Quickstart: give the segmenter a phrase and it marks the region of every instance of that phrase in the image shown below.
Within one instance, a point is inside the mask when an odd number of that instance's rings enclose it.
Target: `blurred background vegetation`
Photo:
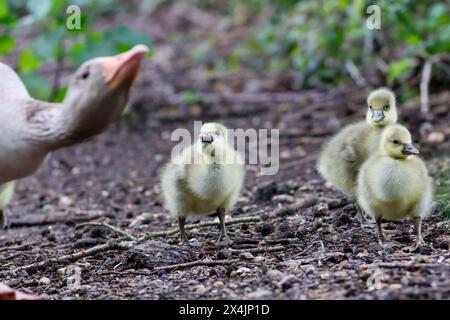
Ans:
[[[432,68],[431,81],[448,88],[450,75],[450,11],[449,2],[418,0],[380,1],[349,0],[309,1],[279,0],[244,1],[228,1],[229,12],[235,24],[248,25],[251,31],[247,37],[235,47],[229,57],[223,61],[216,61],[216,67],[236,70],[244,66],[276,73],[293,72],[292,90],[339,85],[350,77],[360,85],[387,85],[395,88],[403,101],[418,95],[424,65],[429,62]],[[381,30],[366,28],[366,22],[369,15],[367,8],[372,4],[377,4],[381,10]],[[213,50],[212,44],[207,44],[197,50],[205,55],[208,49]],[[196,1],[200,7],[206,1]]]
[[[64,97],[65,87],[57,83],[61,64],[66,63],[76,66],[93,57],[110,55],[129,50],[134,44],[141,43],[151,46],[148,36],[130,31],[126,26],[119,26],[99,33],[93,26],[93,21],[98,15],[107,17],[129,9],[119,1],[103,0],[94,1],[82,0],[69,1],[65,0],[0,0],[0,57],[14,50],[21,31],[25,29],[32,29],[34,34],[30,45],[20,50],[17,62],[17,70],[33,96],[38,98],[59,101]],[[78,5],[81,9],[81,30],[69,30],[66,26],[66,20],[68,16],[65,9],[70,5]],[[56,62],[57,67],[52,81],[38,73],[39,67],[49,62]]]
[[[354,0],[308,0],[304,1],[284,0],[233,0],[225,1],[191,0],[186,2],[203,10],[225,16],[233,27],[245,29],[240,38],[232,44],[232,48],[221,56],[211,59],[216,53],[217,39],[207,38],[188,52],[193,66],[207,62],[211,72],[223,71],[236,72],[242,68],[265,70],[271,74],[288,72],[293,75],[290,89],[319,88],[338,85],[351,78],[360,85],[388,85],[397,89],[402,99],[407,99],[418,95],[424,66],[428,60],[432,68],[431,81],[448,87],[450,75],[450,11],[448,2],[421,0],[375,1],[381,10],[381,30],[371,30],[366,27],[367,8],[374,1]],[[39,75],[38,68],[50,61],[65,62],[75,66],[92,57],[111,54],[126,50],[136,43],[150,44],[149,36],[130,30],[124,25],[100,32],[94,28],[94,21],[98,16],[106,17],[121,14],[142,14],[143,9],[150,12],[159,6],[174,2],[159,0],[128,1],[99,0],[94,1],[80,0],[71,1],[61,0],[0,0],[0,58],[14,50],[16,43],[15,34],[25,27],[33,28],[35,35],[31,45],[20,50],[16,67],[34,96],[59,101],[64,94],[64,87],[55,88],[53,83]],[[82,30],[72,31],[66,29],[66,8],[69,3],[79,5],[82,10]],[[181,33],[172,36],[173,41],[186,41]],[[188,92],[185,96],[192,100],[193,94]]]

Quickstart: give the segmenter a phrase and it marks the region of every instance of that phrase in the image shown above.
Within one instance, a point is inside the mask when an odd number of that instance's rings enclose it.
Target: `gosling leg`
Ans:
[[[414,246],[413,246],[408,250],[411,252],[412,252],[418,249],[421,245],[425,244],[425,242],[422,236],[422,218],[420,217],[415,217],[411,220],[413,220],[413,224],[416,232],[416,240]]]
[[[384,236],[382,228],[382,218],[380,217],[375,218],[378,232],[378,241],[381,247],[382,246],[384,248],[392,248],[401,246],[401,244],[396,241],[390,241]]]
[[[180,239],[182,244],[188,243],[188,240],[186,235],[185,230],[186,217],[182,216],[179,216],[178,219],[179,228],[180,232]]]
[[[362,226],[364,226],[368,225],[372,223],[367,217],[364,211],[361,207],[357,202],[355,202],[355,206],[357,213],[360,217],[360,221],[359,221]]]
[[[228,242],[228,238],[225,225],[225,210],[224,208],[220,208],[218,209],[217,210],[217,214],[219,218],[220,225],[219,226],[220,232],[219,237],[217,243],[224,241]]]
[[[386,239],[383,234],[382,225],[382,221],[381,217],[378,217],[374,220],[376,220],[377,229],[378,233],[378,241],[381,246],[384,246],[384,244],[386,241]]]
[[[10,227],[10,221],[8,211],[5,207],[4,209],[0,209],[0,228],[6,229]]]

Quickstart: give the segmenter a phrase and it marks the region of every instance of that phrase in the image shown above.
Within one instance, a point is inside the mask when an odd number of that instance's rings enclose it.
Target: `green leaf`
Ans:
[[[431,20],[439,20],[440,17],[448,15],[448,5],[443,3],[436,3],[430,7],[428,12],[430,21]]]
[[[70,57],[74,64],[78,66],[84,62],[88,60],[96,57],[113,55],[117,53],[115,46],[110,42],[106,41],[99,42],[89,41],[85,42],[87,43],[78,43],[74,45],[70,51]]]
[[[113,30],[109,31],[105,33],[105,38],[115,44],[117,48],[120,52],[128,50],[132,47],[137,44],[142,44],[146,45],[150,47],[151,43],[147,35],[140,33],[134,32],[123,26],[120,26]]]
[[[48,98],[50,94],[51,90],[51,86],[47,79],[39,74],[29,73],[19,73],[22,80],[32,96],[38,99],[44,100]]]
[[[185,104],[194,104],[200,101],[200,97],[198,93],[193,91],[187,90],[186,91],[182,91],[180,94],[181,98]]]
[[[51,58],[55,58],[58,52],[58,48],[64,38],[66,31],[64,27],[61,27],[56,29],[42,33],[33,41],[32,45],[32,49],[36,56],[41,59],[45,61]]]
[[[388,81],[391,81],[390,82],[395,80],[401,76],[406,74],[411,68],[412,67],[410,63],[409,58],[403,58],[403,59],[390,63],[388,67]]]
[[[14,25],[16,23],[17,19],[14,15],[10,14],[3,17],[0,17],[0,25],[11,26],[9,25]]]
[[[53,102],[59,102],[63,101],[64,98],[67,91],[67,87],[65,87],[57,89],[55,96],[53,98]]]
[[[15,40],[10,36],[6,34],[4,35],[0,35],[0,56],[2,56],[8,53],[14,49],[15,44]]]
[[[36,57],[34,55],[31,49],[27,48],[22,51],[19,56],[18,67],[20,72],[32,72],[36,70],[39,66],[41,64],[41,60],[40,60]]]
[[[409,34],[406,38],[405,40],[408,44],[413,45],[415,45],[420,44],[421,40],[420,36],[416,34]]]
[[[0,0],[0,19],[2,19],[8,16],[9,12],[8,6],[7,5],[5,1],[6,0]]]

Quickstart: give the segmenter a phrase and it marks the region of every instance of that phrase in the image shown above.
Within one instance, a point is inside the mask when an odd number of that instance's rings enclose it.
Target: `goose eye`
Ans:
[[[384,108],[385,111],[389,110],[390,106],[389,105],[385,105]]]
[[[397,145],[401,143],[397,140],[395,139],[394,138],[393,143]]]
[[[373,110],[373,108],[370,104],[369,108],[372,112]]]
[[[219,136],[220,135],[220,131],[218,129],[217,131],[216,129],[215,134]]]
[[[90,73],[89,69],[84,70],[82,73],[81,72],[80,78],[84,80],[88,78],[90,74]]]

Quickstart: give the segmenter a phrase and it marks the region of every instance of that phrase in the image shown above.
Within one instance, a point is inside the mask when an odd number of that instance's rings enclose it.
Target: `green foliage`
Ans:
[[[391,62],[388,66],[388,71],[387,76],[388,82],[392,82],[395,80],[399,79],[403,79],[403,81],[412,70],[413,64],[409,58],[402,58],[402,59],[395,61]]]
[[[52,88],[53,79],[47,79],[37,73],[39,67],[50,62],[69,64],[78,66],[85,61],[97,56],[113,55],[127,50],[137,43],[142,43],[151,47],[150,41],[146,35],[134,32],[125,27],[120,27],[100,33],[93,30],[93,23],[96,16],[122,9],[117,1],[109,0],[99,0],[95,1],[79,0],[72,1],[64,0],[0,0],[0,57],[11,52],[15,47],[14,32],[25,25],[31,25],[33,29],[38,31],[36,36],[28,47],[19,52],[18,69],[20,75],[32,95],[38,98],[45,99],[50,98],[55,101],[62,100],[66,88]],[[81,9],[81,30],[69,30],[66,25],[66,19],[70,16],[66,12],[68,5],[78,5]]]
[[[240,65],[253,68],[262,68],[274,71],[293,71],[300,87],[313,87],[323,83],[336,84],[343,78],[348,76],[348,71],[345,66],[347,61],[351,61],[363,72],[374,68],[378,59],[382,59],[387,66],[385,71],[386,81],[391,84],[402,82],[410,76],[417,65],[416,58],[426,58],[443,53],[450,52],[450,6],[443,1],[410,0],[388,1],[376,1],[381,10],[381,30],[371,30],[366,27],[366,21],[369,16],[366,12],[367,8],[374,1],[362,0],[308,0],[304,1],[264,1],[272,10],[263,23],[257,26],[245,42],[238,46],[230,57],[230,61],[234,61],[238,58]]]
[[[201,99],[201,98],[197,92],[191,91],[185,90],[187,91],[182,91],[180,94],[182,101],[187,104],[194,104],[202,100]]]
[[[0,56],[4,55],[8,53],[14,49],[15,42],[13,38],[11,36],[7,35],[0,35]]]
[[[8,6],[6,4],[5,0],[0,0],[0,19],[2,19],[6,17],[7,15],[8,17],[9,11]]]

